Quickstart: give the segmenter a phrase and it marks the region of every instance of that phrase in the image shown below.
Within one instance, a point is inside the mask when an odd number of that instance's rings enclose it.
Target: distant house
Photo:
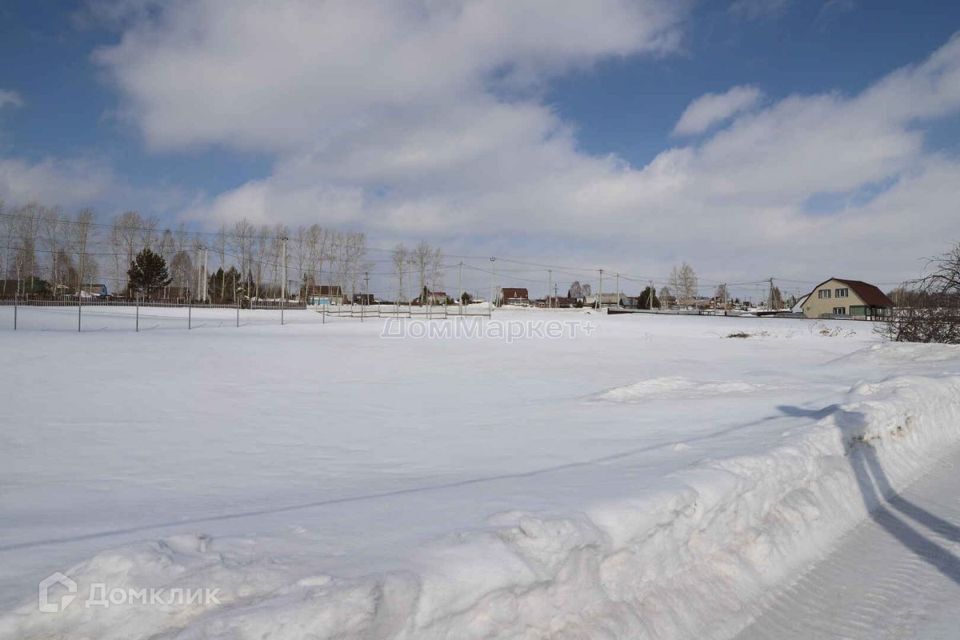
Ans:
[[[605,307],[618,306],[621,304],[621,295],[616,293],[603,293],[599,295],[601,305]],[[598,295],[588,295],[585,299],[585,306],[592,307],[597,306]]]
[[[328,304],[341,304],[344,300],[342,289],[339,285],[311,285],[306,288],[305,295],[309,305]]]
[[[501,305],[518,305],[522,306],[530,304],[528,289],[524,288],[513,288],[505,287],[501,289],[498,304]]]
[[[806,297],[802,304],[803,315],[808,318],[816,318],[836,316],[848,316],[858,318],[881,318],[891,315],[894,304],[887,295],[875,286],[862,281],[832,278],[816,286]]]
[[[442,291],[433,291],[429,293],[428,300],[428,304],[435,305],[442,305],[446,304],[448,297],[446,292]]]
[[[108,296],[108,290],[106,284],[96,284],[90,283],[81,285],[82,297],[88,297],[103,298]]]
[[[542,300],[538,301],[538,306],[542,306],[552,308],[572,308],[576,306],[577,302],[575,299],[569,297],[557,296],[550,296]]]

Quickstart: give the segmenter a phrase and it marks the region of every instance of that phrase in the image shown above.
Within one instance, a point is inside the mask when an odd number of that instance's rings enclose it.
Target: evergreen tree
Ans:
[[[641,293],[638,300],[638,308],[643,309],[660,308],[660,301],[656,294],[655,290],[648,286]],[[653,295],[652,306],[650,304],[650,296]]]
[[[169,285],[171,280],[164,257],[145,247],[135,258],[131,264],[127,274],[130,288],[149,297],[153,293]]]

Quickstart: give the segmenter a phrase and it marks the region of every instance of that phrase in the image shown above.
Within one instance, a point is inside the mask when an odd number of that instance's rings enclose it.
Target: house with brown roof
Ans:
[[[519,305],[523,306],[530,305],[529,294],[527,288],[517,288],[505,287],[500,290],[498,298],[496,302],[497,306],[508,305]]]
[[[849,317],[863,319],[874,319],[888,317],[892,312],[894,304],[887,295],[875,286],[862,281],[836,278],[831,278],[816,286],[808,295],[802,304],[803,315],[808,318],[837,317]]]

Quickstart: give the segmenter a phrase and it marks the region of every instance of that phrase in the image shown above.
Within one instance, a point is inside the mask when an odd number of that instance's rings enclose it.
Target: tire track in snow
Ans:
[[[755,613],[754,622],[737,636],[737,640],[780,640],[818,638],[840,638],[849,639],[956,638],[960,610],[960,459],[960,450],[935,464],[931,471],[896,496],[881,504],[870,517],[841,539],[836,548],[792,584],[778,593]]]

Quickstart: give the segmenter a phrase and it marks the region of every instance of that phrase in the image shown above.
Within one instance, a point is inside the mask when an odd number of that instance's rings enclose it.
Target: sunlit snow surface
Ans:
[[[133,332],[132,309],[84,309],[85,333],[75,333],[75,309],[21,309],[15,334],[10,308],[0,308],[0,365],[4,401],[0,446],[0,615],[0,638],[573,638],[723,638],[741,631],[773,588],[793,580],[864,518],[868,500],[856,460],[867,451],[895,488],[906,485],[960,444],[960,349],[939,346],[883,344],[869,323],[519,311],[494,313],[497,321],[525,323],[550,319],[591,324],[594,330],[556,338],[383,338],[383,319],[322,318],[314,312],[270,312],[242,312],[239,329],[233,310],[193,312],[188,332],[185,309],[142,310],[140,333]],[[92,582],[115,590],[217,588],[220,603],[86,605]],[[37,612],[37,584],[56,570],[77,581],[79,597],[60,613]]]

